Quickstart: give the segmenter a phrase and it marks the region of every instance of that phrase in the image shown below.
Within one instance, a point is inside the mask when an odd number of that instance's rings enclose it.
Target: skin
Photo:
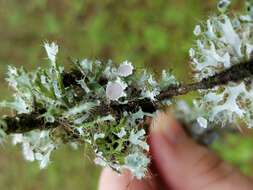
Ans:
[[[146,178],[140,181],[141,180],[134,179],[128,171],[124,171],[122,175],[120,175],[107,168],[102,171],[99,183],[99,190],[239,190],[253,190],[253,180],[245,176],[237,169],[221,160],[218,156],[206,148],[195,143],[191,138],[187,136],[178,122],[170,115],[165,113],[159,112],[156,118],[152,120],[149,142],[151,150],[151,155],[152,161],[151,166]]]

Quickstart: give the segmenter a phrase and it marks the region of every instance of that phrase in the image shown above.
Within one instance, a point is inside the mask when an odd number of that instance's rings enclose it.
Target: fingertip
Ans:
[[[150,185],[150,179],[138,180],[131,175],[130,171],[126,170],[123,171],[122,174],[119,174],[115,172],[109,168],[105,168],[102,172],[100,177],[99,184],[99,190],[144,190],[153,190],[152,185],[151,183]]]
[[[121,190],[126,189],[127,186],[130,180],[130,177],[128,173],[127,172],[121,175],[115,172],[109,168],[104,168],[101,173],[99,183],[99,190],[109,190],[107,189],[114,190]]]

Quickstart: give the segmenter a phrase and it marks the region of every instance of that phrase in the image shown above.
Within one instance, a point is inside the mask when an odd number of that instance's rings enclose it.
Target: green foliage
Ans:
[[[242,137],[244,136],[242,135],[237,135],[231,134],[229,135],[225,135],[227,136],[223,138],[225,139],[221,139],[213,145],[214,150],[218,152],[217,153],[221,155],[223,159],[239,167],[244,173],[248,175],[252,175],[252,165],[253,155],[252,148],[253,140],[251,136]]]

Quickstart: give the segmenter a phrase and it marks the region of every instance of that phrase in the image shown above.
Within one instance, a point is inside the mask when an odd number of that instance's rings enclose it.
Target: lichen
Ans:
[[[253,26],[253,18],[251,12],[252,5],[250,1],[246,1],[247,11],[242,13],[231,15],[227,12],[231,2],[228,0],[222,0],[217,4],[220,12],[218,15],[210,17],[207,22],[202,24],[201,31],[198,28],[198,35],[196,35],[196,28],[194,33],[197,37],[196,43],[196,47],[191,49],[189,53],[192,61],[192,65],[195,73],[195,80],[198,81],[213,75],[241,62],[252,59],[253,54],[253,40],[252,36]],[[198,103],[204,112],[208,113],[207,119],[211,123],[216,123],[224,126],[230,123],[236,123],[240,120],[243,120],[250,128],[252,125],[252,120],[251,111],[253,107],[253,95],[252,80],[248,80],[247,82],[244,81],[237,83],[232,82],[225,86],[217,87],[213,89],[205,90],[200,90],[201,98]]]

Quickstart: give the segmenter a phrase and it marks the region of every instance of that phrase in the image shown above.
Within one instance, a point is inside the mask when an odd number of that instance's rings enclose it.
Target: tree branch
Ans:
[[[157,97],[158,100],[161,100],[174,97],[177,96],[186,94],[192,91],[200,90],[211,89],[217,86],[220,86],[228,84],[230,82],[238,82],[248,78],[252,77],[253,73],[253,60],[252,60],[245,63],[241,63],[236,65],[234,65],[228,69],[221,72],[210,77],[206,78],[205,78],[199,82],[195,83],[182,85],[177,87],[170,87],[166,90],[160,93]]]
[[[30,113],[32,114],[19,114],[15,116],[11,117],[12,116],[3,117],[4,122],[5,120],[6,126],[3,127],[3,129],[7,134],[16,133],[23,133],[31,131],[37,129],[42,130],[47,128],[45,122],[44,124],[44,120],[41,118],[39,118],[39,114],[35,113]]]
[[[173,86],[163,91],[155,98],[158,100],[153,102],[148,99],[134,100],[127,103],[129,104],[120,104],[116,102],[111,102],[113,103],[103,105],[94,109],[99,115],[106,115],[112,112],[116,115],[120,116],[125,111],[137,111],[141,107],[143,111],[152,113],[158,108],[157,106],[160,101],[182,95],[186,94],[192,91],[210,89],[214,87],[228,84],[230,82],[239,82],[247,79],[253,76],[253,60],[243,63],[235,65],[228,69],[211,77],[205,78],[199,82],[189,84],[185,84],[177,86]],[[36,113],[35,112],[28,114],[18,114],[12,117],[10,116],[4,117],[3,119],[7,125],[2,129],[8,134],[15,133],[23,133],[38,129],[39,130],[43,130],[56,127],[60,125],[60,123],[45,123],[43,119],[39,117],[42,113]],[[83,77],[81,73],[77,71],[72,72],[63,74],[63,82],[65,87],[72,85],[78,88],[80,87],[77,81]],[[102,79],[98,82],[102,85],[107,83],[107,79],[101,78]]]

